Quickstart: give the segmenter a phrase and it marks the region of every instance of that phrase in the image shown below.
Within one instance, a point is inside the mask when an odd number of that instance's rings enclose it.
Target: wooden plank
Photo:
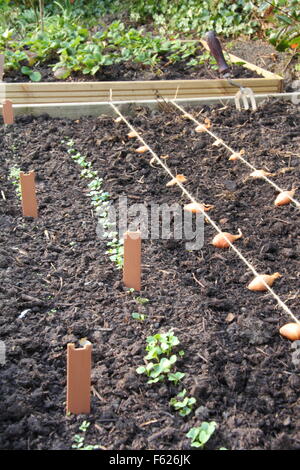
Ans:
[[[78,92],[87,90],[97,92],[111,90],[127,90],[131,89],[136,91],[140,90],[159,89],[163,90],[168,89],[177,89],[178,86],[181,89],[206,89],[217,88],[221,85],[222,86],[233,87],[224,79],[216,79],[214,80],[173,80],[167,81],[123,82],[67,82],[63,84],[59,82],[47,83],[5,84],[5,90],[7,94],[14,93],[35,93]],[[263,84],[278,85],[278,79],[271,78],[267,79],[261,78],[249,78],[247,79],[236,79],[235,81],[241,85],[251,87]]]
[[[77,99],[89,97],[93,100],[98,98],[98,101],[105,100],[116,100],[116,97],[136,97],[140,100],[142,96],[152,96],[155,98],[161,96],[173,96],[171,97],[182,95],[192,96],[215,95],[219,95],[221,91],[227,94],[235,94],[239,89],[234,87],[230,88],[221,87],[221,86],[211,90],[152,90],[136,92],[132,90],[112,92],[112,96],[110,96],[110,92],[93,93],[89,92],[76,94],[65,94],[61,93],[57,94],[35,94],[25,95],[21,94],[15,95],[9,95],[7,98],[15,103],[20,99],[27,99],[28,102],[31,99],[38,99],[42,100],[53,99],[72,99],[75,103]],[[278,88],[273,86],[261,86],[257,87],[250,87],[253,91],[261,92],[271,90],[278,91]]]
[[[165,93],[174,93],[177,91],[190,93],[207,92],[207,91],[212,92],[222,89],[233,91],[237,87],[232,86],[225,80],[221,80],[216,83],[213,83],[206,87],[196,85],[188,87],[180,87],[182,86],[175,87],[171,86],[167,87],[162,86],[137,89],[133,86],[125,88],[106,88],[97,90],[88,88],[81,90],[72,89],[68,90],[57,90],[53,89],[48,91],[40,90],[31,90],[26,92],[19,90],[18,91],[6,90],[6,96],[11,98],[14,97],[20,97],[24,96],[29,97],[42,96],[40,97],[53,96],[93,96],[108,95],[111,89],[113,94],[125,94],[130,93],[139,95],[140,94],[154,93],[156,91],[162,94]],[[270,89],[268,88],[278,89],[278,81],[274,80],[265,80],[245,82],[246,81],[235,81],[243,86],[249,87],[253,89],[259,88],[263,88]]]
[[[103,114],[115,117],[115,113],[108,101],[103,102],[61,103],[35,104],[18,104],[14,106],[15,116],[26,115],[31,115],[40,116],[46,113],[55,118],[62,118],[79,119],[84,116],[98,116]],[[210,97],[183,98],[178,101],[184,106],[215,105],[224,106],[224,103],[234,103],[234,96],[208,96]],[[256,102],[259,103],[267,98],[272,97],[293,102],[296,95],[295,93],[270,93],[266,94],[255,94]],[[116,101],[114,102],[125,116],[131,115],[134,111],[136,103],[131,101]],[[159,103],[157,100],[141,100],[138,104],[148,107],[150,109],[158,109]],[[1,102],[0,107],[1,110]]]
[[[109,94],[97,94],[93,96],[89,94],[84,94],[80,96],[76,96],[71,94],[72,95],[67,95],[57,96],[53,95],[49,96],[41,97],[37,95],[29,98],[28,96],[16,97],[13,99],[14,104],[25,104],[30,102],[31,104],[38,103],[60,103],[93,102],[110,101]],[[213,92],[182,92],[179,90],[177,94],[177,98],[191,98],[227,96],[234,96],[238,90],[234,88],[230,89],[219,88],[214,90]],[[113,101],[142,100],[157,99],[156,94],[152,92],[139,94],[127,91],[128,92],[116,93],[113,94]],[[276,93],[280,91],[273,87],[261,87],[252,89],[255,94]],[[166,98],[174,99],[175,91],[167,92],[159,93],[163,98],[168,99]]]
[[[235,90],[238,91],[237,87],[229,86],[223,86],[225,87],[220,86],[209,90],[205,89],[204,90],[198,89],[172,89],[164,90],[160,89],[146,90],[113,90],[112,93],[113,98],[116,96],[128,96],[129,94],[134,96],[155,95],[158,93],[163,96],[170,95],[174,96],[180,94],[186,95],[211,94],[219,93],[219,90],[229,92],[234,94]],[[91,92],[87,90],[86,92],[74,92],[68,93],[60,92],[48,94],[49,93],[32,93],[28,94],[18,93],[10,93],[6,94],[7,99],[15,99],[24,98],[28,99],[33,98],[59,98],[63,97],[70,98],[74,98],[75,102],[77,98],[84,97],[101,97],[110,98],[110,90],[98,92]],[[277,87],[272,85],[262,84],[263,85],[249,87],[253,90],[271,90],[269,89],[277,90]]]

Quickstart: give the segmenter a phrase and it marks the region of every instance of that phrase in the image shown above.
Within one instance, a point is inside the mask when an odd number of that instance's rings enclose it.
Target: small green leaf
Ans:
[[[29,76],[31,81],[36,82],[37,82],[41,81],[42,77],[41,73],[37,71],[32,72]]]
[[[22,66],[21,68],[21,72],[24,74],[29,76],[32,72],[33,71],[29,68],[31,67],[26,66]]]

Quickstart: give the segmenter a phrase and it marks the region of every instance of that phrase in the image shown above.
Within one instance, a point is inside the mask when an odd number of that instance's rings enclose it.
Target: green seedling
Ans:
[[[191,441],[191,446],[194,447],[199,448],[203,448],[217,428],[217,423],[213,421],[209,422],[202,422],[201,426],[197,427],[192,427],[186,435],[186,436],[190,438],[192,442]],[[224,448],[221,450],[225,450]]]
[[[88,185],[89,189],[91,189],[91,191],[95,191],[100,190],[103,183],[103,179],[98,177],[95,177]],[[107,192],[106,194],[108,194]]]
[[[98,173],[97,171],[93,171],[87,168],[85,168],[81,171],[80,175],[82,178],[93,179],[91,178],[96,178]]]
[[[174,334],[172,330],[171,330],[166,333],[160,333],[153,336],[149,336],[146,340],[147,344],[146,348],[147,354],[144,358],[147,364],[146,366],[141,366],[136,369],[137,373],[141,374],[145,373],[150,378],[147,383],[153,383],[160,382],[168,378],[168,380],[177,384],[182,379],[185,374],[171,371],[171,369],[175,364],[177,360],[177,356],[173,353],[173,348],[179,344],[179,340]]]
[[[80,431],[85,432],[86,432],[90,425],[90,423],[89,422],[85,420],[85,422],[84,420],[79,428]]]
[[[146,339],[147,345],[145,350],[149,352],[145,358],[147,360],[158,359],[158,355],[159,356],[163,354],[169,356],[171,352],[174,347],[180,344],[179,340],[174,334],[172,330],[168,331],[170,332],[165,333],[161,333],[151,336]]]
[[[133,319],[143,322],[147,317],[147,315],[136,312],[133,312],[135,313],[131,313],[133,314],[131,315]]]
[[[57,314],[57,309],[53,309],[55,308],[51,309],[48,313],[49,316],[53,316],[56,312]]]
[[[178,385],[178,384],[182,379],[185,375],[185,373],[180,372],[177,372],[173,373],[169,373],[168,376],[168,380],[174,383],[174,385]]]
[[[137,303],[142,304],[140,305],[144,305],[148,303],[149,303],[149,299],[147,298],[140,297],[136,297],[135,299]]]
[[[21,198],[21,194],[20,175],[20,168],[16,167],[17,166],[12,166],[10,169],[8,178],[12,183],[15,187],[15,190],[17,195],[20,200]]]
[[[149,377],[148,384],[156,383],[163,381],[170,371],[171,367],[175,364],[177,359],[176,355],[172,355],[169,359],[165,357],[161,358],[158,363],[149,362],[146,366],[141,366],[136,369],[137,374],[141,374],[145,373]]]
[[[107,242],[107,246],[111,247],[105,253],[110,255],[109,257],[111,261],[113,261],[116,265],[118,269],[121,269],[123,265],[124,259],[124,252],[123,239],[117,240],[119,239],[115,238],[111,241]]]
[[[21,72],[29,77],[31,81],[36,82],[37,82],[41,81],[42,77],[39,71],[33,71],[30,67],[26,66],[22,66],[21,68]]]
[[[92,450],[99,449],[99,445],[84,445],[85,439],[85,434],[88,429],[90,425],[90,423],[86,421],[83,421],[83,422],[79,428],[79,430],[84,434],[77,434],[73,437],[73,441],[76,442],[71,447],[77,450]]]
[[[189,415],[192,411],[193,407],[197,400],[193,397],[187,397],[186,394],[186,390],[185,388],[182,392],[178,393],[178,395],[170,400],[170,405],[174,407],[179,413],[181,416],[185,416]]]
[[[91,204],[95,209],[98,218],[102,228],[107,229],[114,226],[109,220],[108,208],[109,204],[110,194],[102,190],[103,179],[99,177],[97,171],[93,171],[91,162],[88,162],[84,156],[74,148],[75,146],[74,140],[71,139],[67,141],[61,141],[69,147],[67,151],[70,156],[82,169],[80,174],[82,178],[92,179],[88,184],[89,191],[88,195],[90,198]],[[109,256],[109,259],[114,262],[118,269],[121,269],[123,265],[124,253],[123,240],[117,238],[118,233],[106,230],[103,234],[103,238],[108,238],[111,240],[106,243],[108,248],[106,252]]]

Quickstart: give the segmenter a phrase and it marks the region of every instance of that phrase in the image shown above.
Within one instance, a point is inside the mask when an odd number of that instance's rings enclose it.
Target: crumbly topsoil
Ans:
[[[185,204],[189,202],[178,188],[165,186],[169,178],[159,166],[150,166],[151,154],[135,154],[138,143],[127,137],[128,127],[108,116],[74,120],[42,118],[20,117],[15,125],[1,128],[0,173],[0,339],[6,344],[6,364],[0,366],[0,449],[70,449],[84,419],[91,422],[84,442],[107,449],[191,449],[187,431],[203,421],[217,421],[218,429],[207,445],[208,449],[299,449],[299,364],[292,343],[279,335],[278,328],[291,320],[269,293],[254,293],[245,288],[253,275],[232,250],[218,250],[210,244],[215,232],[209,223],[204,224],[204,241],[202,249],[187,251],[186,240],[160,239],[143,241],[142,297],[150,300],[143,306],[137,302],[138,293],[130,293],[122,286],[121,273],[108,258],[106,243],[96,235],[97,220],[88,197],[87,180],[80,178],[80,168],[68,155],[66,141],[73,138],[76,149],[88,158],[104,181],[103,186],[117,206],[119,196],[128,196],[128,206],[139,202],[150,210],[151,204]],[[221,146],[212,146],[213,139],[205,133],[196,133],[194,124],[170,108],[157,111],[136,108],[129,119],[159,155],[169,155],[164,160],[171,170],[187,177],[186,187],[198,200],[216,206],[208,213],[222,229],[234,233],[240,228],[244,236],[234,244],[260,273],[280,272],[283,276],[274,283],[274,290],[298,318],[300,313],[299,282],[300,248],[299,210],[292,204],[278,208],[273,205],[277,192],[264,181],[249,178],[250,169],[238,161],[228,161],[229,153]],[[239,113],[229,106],[203,107],[192,111],[201,123],[208,116],[213,130],[236,150],[245,149],[245,158],[255,166],[275,174],[270,178],[285,190],[299,183],[299,106],[278,101],[267,101],[256,112],[246,111]],[[84,337],[93,343],[92,400],[91,415],[66,416],[66,346]],[[185,355],[177,361],[177,369],[186,374],[181,385],[174,386],[169,382],[149,385],[146,378],[135,371],[143,362],[147,336],[173,328]],[[36,170],[39,219],[22,218],[19,199],[8,176],[13,165],[25,171]],[[193,413],[182,418],[168,403],[183,387],[197,400]],[[148,316],[142,323],[132,318],[134,311]]]
[[[197,66],[188,66],[186,61],[180,61],[171,63],[166,59],[160,62],[157,66],[151,67],[142,63],[128,62],[108,66],[104,66],[94,75],[85,75],[81,73],[72,73],[71,76],[64,80],[60,80],[55,77],[52,69],[51,64],[37,64],[34,68],[35,71],[39,71],[42,77],[41,82],[74,81],[126,81],[149,80],[168,80],[191,79],[215,79],[222,78],[218,71],[210,66],[205,64]],[[253,71],[248,69],[240,65],[231,65],[230,69],[232,78],[264,78]],[[19,71],[12,70],[5,73],[3,80],[6,82],[30,82],[30,78]]]

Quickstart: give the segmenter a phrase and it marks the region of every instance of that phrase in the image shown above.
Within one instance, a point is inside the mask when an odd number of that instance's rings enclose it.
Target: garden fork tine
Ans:
[[[249,102],[250,100],[252,110],[255,111],[257,110],[257,106],[256,102],[255,97],[251,88],[242,86],[237,83],[232,81],[228,76],[224,75],[224,79],[225,77],[230,85],[238,87],[241,89],[236,93],[234,100],[235,98],[235,105],[237,110],[241,111],[241,100],[242,102],[245,110],[249,110]]]

